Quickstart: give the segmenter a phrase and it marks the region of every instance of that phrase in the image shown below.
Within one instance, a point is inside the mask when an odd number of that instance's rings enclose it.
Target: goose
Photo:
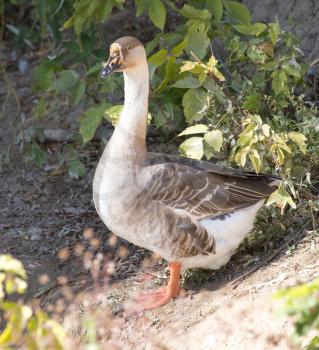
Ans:
[[[148,153],[146,147],[147,122],[149,91],[149,71],[145,49],[139,40],[128,35],[115,41],[110,47],[109,58],[102,68],[101,77],[105,77],[114,72],[122,72],[124,76],[124,106],[119,120],[97,166],[93,182],[93,201],[100,218],[113,233],[134,244],[154,252],[168,261],[170,277],[167,285],[157,290],[145,292],[137,296],[136,300],[144,310],[156,308],[165,304],[179,295],[181,268],[199,267],[209,269],[218,269],[229,261],[239,245],[251,230],[257,213],[265,201],[276,188],[278,177],[264,174],[257,174],[219,166],[211,162],[164,154]]]

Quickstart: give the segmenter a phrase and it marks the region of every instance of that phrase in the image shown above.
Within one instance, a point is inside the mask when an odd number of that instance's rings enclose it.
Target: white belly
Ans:
[[[265,200],[262,200],[253,205],[236,211],[236,212],[228,214],[223,217],[214,219],[204,219],[199,222],[206,228],[208,233],[214,237],[216,244],[216,253],[209,255],[200,255],[189,258],[182,259],[182,265],[187,268],[194,267],[198,267],[212,269],[218,269],[222,266],[227,263],[240,244],[252,229],[257,212],[262,206]]]

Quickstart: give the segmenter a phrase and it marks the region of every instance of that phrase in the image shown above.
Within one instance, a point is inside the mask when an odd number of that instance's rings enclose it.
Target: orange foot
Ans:
[[[157,289],[158,290],[142,293],[135,298],[137,302],[144,310],[148,310],[156,308],[166,304],[172,299],[176,298],[179,294],[180,288],[180,276],[181,264],[175,262],[169,264],[170,278],[167,286]]]

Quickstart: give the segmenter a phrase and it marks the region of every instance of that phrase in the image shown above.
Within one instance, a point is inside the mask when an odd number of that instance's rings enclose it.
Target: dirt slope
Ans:
[[[273,294],[277,289],[293,285],[299,282],[305,282],[319,276],[318,267],[318,259],[319,237],[310,233],[299,243],[297,248],[287,247],[286,251],[273,262],[263,267],[242,281],[234,284],[231,279],[232,270],[230,266],[224,272],[222,279],[220,272],[203,285],[198,285],[195,291],[187,290],[183,296],[163,307],[156,310],[124,317],[121,312],[113,317],[100,320],[104,327],[108,329],[107,335],[101,335],[100,341],[104,349],[131,349],[208,350],[212,349],[261,350],[291,350],[296,349],[290,340],[292,325],[288,319],[278,314],[278,304],[273,299]],[[88,306],[88,300],[95,300],[89,307],[97,308],[100,315],[108,315],[110,310],[116,310],[119,305],[133,299],[137,292],[146,288],[151,288],[164,283],[159,266],[156,268],[140,269],[134,277],[128,279],[109,289],[102,290],[100,297],[96,300],[96,293],[84,294],[81,302],[81,312],[78,304],[72,305],[65,319],[65,325],[76,338],[81,339],[81,327],[79,321]],[[156,278],[143,284],[146,272]],[[240,257],[236,255],[235,260]]]

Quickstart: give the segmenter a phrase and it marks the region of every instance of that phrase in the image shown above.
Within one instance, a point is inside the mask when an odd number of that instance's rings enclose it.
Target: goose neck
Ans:
[[[114,133],[113,137],[116,141],[117,147],[117,152],[123,152],[129,154],[146,152],[146,137],[148,105],[149,85],[149,79],[147,61],[145,65],[124,72],[124,87],[125,91],[124,106],[120,119]]]

